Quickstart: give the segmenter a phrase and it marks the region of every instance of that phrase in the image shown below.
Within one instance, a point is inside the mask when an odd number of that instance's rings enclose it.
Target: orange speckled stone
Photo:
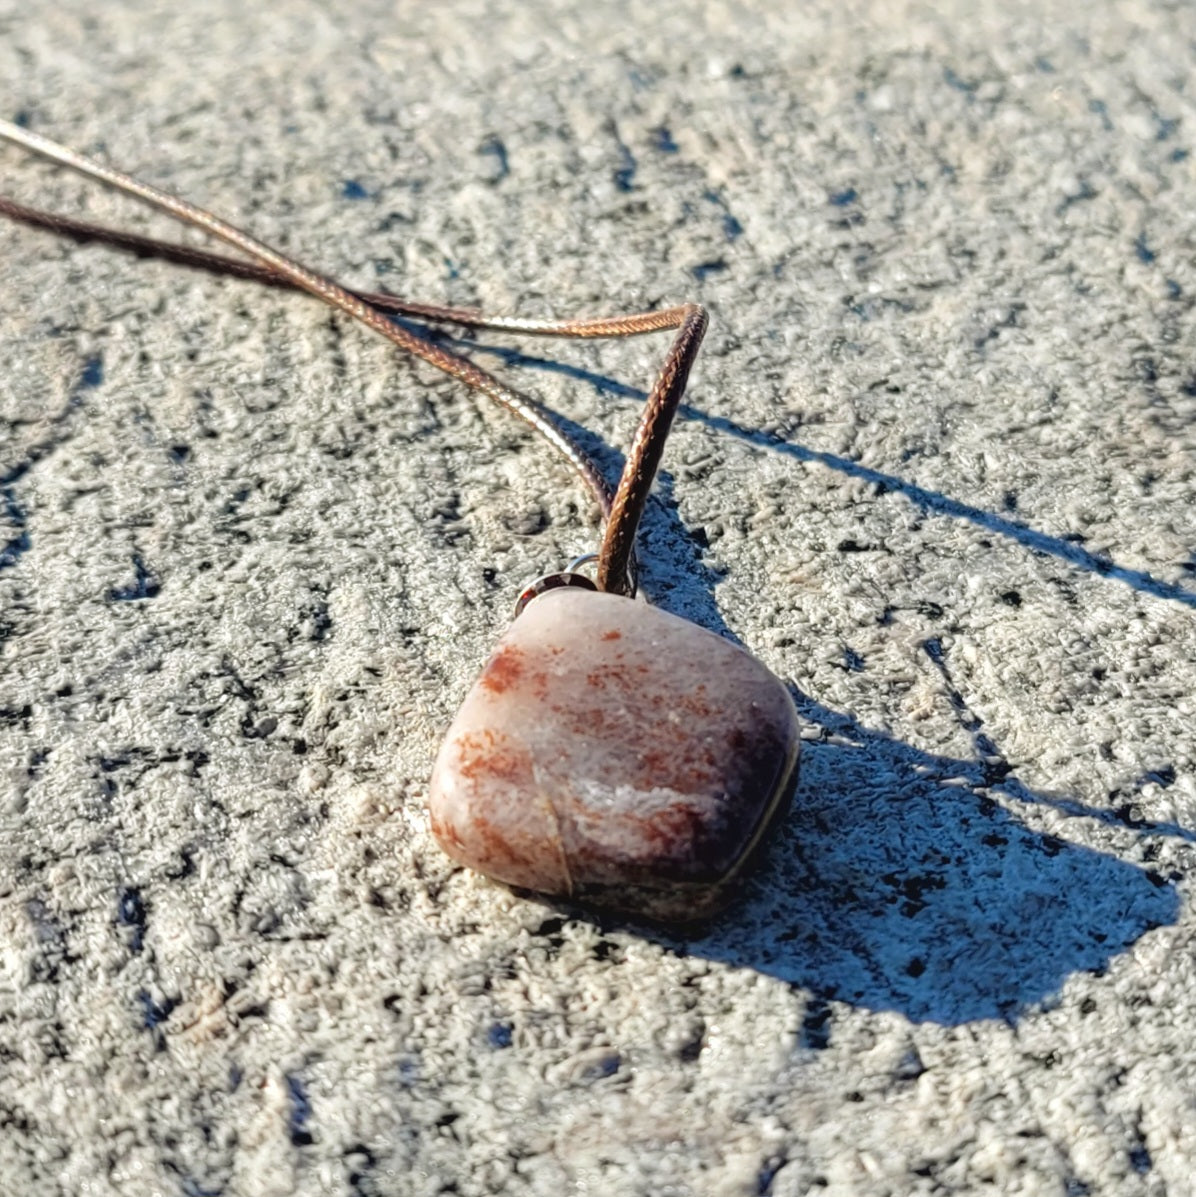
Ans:
[[[515,887],[667,920],[691,921],[712,913],[730,897],[730,883],[792,793],[800,745],[794,704],[780,681],[748,653],[698,626],[639,602],[606,593],[561,589],[537,597],[507,631],[454,720],[436,761],[429,797],[432,830],[447,854],[472,869]]]

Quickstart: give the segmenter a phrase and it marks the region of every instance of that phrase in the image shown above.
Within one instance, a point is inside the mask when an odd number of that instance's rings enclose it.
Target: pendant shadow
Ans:
[[[979,1019],[1015,1020],[1022,1011],[1049,1003],[1074,972],[1103,973],[1111,961],[1148,931],[1176,922],[1181,904],[1173,882],[1154,871],[1031,829],[1007,809],[997,797],[1057,804],[1009,780],[987,786],[982,764],[927,754],[798,695],[799,713],[819,738],[806,741],[793,808],[735,906],[702,935],[682,940],[662,939],[689,954],[756,970],[832,999],[871,1010],[895,1010],[912,1021],[956,1025]]]
[[[893,474],[867,467],[842,456],[808,448],[789,438],[792,428],[781,427],[768,431],[749,428],[730,419],[708,413],[688,402],[678,408],[678,418],[696,420],[712,429],[761,449],[808,464],[816,464],[875,486],[878,494],[899,493],[926,513],[963,520],[990,532],[1010,539],[1035,552],[1060,559],[1081,570],[1114,580],[1145,594],[1196,609],[1196,592],[1147,572],[1121,566],[1109,558],[1086,549],[1077,541],[1044,533],[1021,521],[967,504]],[[510,368],[528,368],[543,372],[562,374],[592,386],[601,393],[642,402],[648,393],[601,374],[523,352],[487,345],[468,339],[445,338],[456,347],[497,358]]]

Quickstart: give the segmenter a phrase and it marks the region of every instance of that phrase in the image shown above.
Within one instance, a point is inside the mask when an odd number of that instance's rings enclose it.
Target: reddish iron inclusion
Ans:
[[[499,643],[448,732],[433,772],[429,801],[432,829],[445,852],[464,865],[511,886],[667,920],[690,921],[713,913],[731,896],[731,884],[788,801],[796,776],[799,741],[795,710],[786,689],[765,667],[740,648],[696,625],[636,601],[605,593],[561,588],[532,601]]]

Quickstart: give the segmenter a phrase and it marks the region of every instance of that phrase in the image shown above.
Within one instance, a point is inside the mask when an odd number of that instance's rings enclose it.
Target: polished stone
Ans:
[[[795,708],[784,686],[758,661],[725,639],[639,601],[601,593],[559,589],[535,599],[504,635],[451,725],[433,772],[429,801],[432,830],[447,854],[474,870],[515,887],[668,920],[689,920],[706,916],[726,901],[733,881],[789,797],[795,777],[799,742]]]

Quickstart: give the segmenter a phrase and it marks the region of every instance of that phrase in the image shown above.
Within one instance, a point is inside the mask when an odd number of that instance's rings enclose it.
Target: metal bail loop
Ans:
[[[520,593],[515,603],[514,616],[518,617],[533,599],[550,590],[569,587],[585,589],[596,592],[598,588],[595,582],[585,575],[577,572],[579,567],[596,559],[598,554],[590,553],[577,558],[570,562],[564,571],[544,575],[527,584]]]

